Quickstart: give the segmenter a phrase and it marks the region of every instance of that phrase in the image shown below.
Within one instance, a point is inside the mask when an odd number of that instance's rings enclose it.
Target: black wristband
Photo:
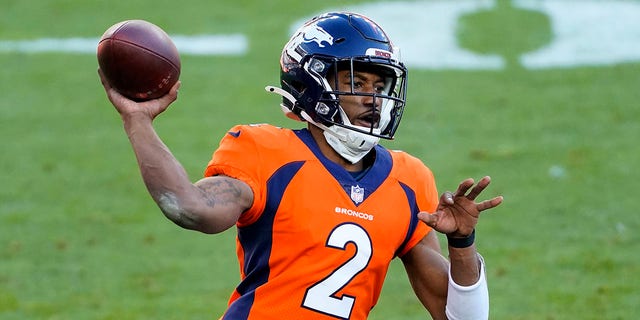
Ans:
[[[475,229],[473,229],[472,233],[468,236],[464,238],[458,238],[450,237],[447,235],[448,244],[450,247],[457,248],[466,248],[470,246],[474,243],[475,237]]]

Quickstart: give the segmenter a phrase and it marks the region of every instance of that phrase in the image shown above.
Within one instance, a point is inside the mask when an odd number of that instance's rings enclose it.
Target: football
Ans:
[[[135,101],[144,101],[158,98],[166,94],[179,79],[181,68],[179,53],[173,41],[165,31],[156,25],[144,20],[127,20],[115,24],[106,30],[98,43],[97,52],[98,63],[103,74],[113,88],[123,95]]]

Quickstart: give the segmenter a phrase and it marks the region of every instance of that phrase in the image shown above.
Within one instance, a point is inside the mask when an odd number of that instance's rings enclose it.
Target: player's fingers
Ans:
[[[115,103],[120,97],[119,98],[120,94],[117,91],[113,89],[108,81],[104,75],[104,74],[100,68],[97,69],[102,84],[107,94],[108,99],[115,105]]]
[[[448,191],[447,191],[443,193],[440,198],[440,203],[443,203],[447,205],[453,205],[454,203],[454,196],[452,192]]]
[[[467,178],[460,183],[457,190],[455,194],[456,198],[458,196],[464,196],[469,189],[470,187],[474,185],[474,180],[471,178]]]
[[[437,225],[437,218],[436,214],[432,214],[425,212],[419,212],[418,214],[418,218],[429,226],[433,228],[435,228]]]
[[[159,100],[161,105],[162,105],[162,110],[166,109],[170,104],[176,100],[177,100],[179,88],[181,84],[180,85],[180,81],[177,81],[173,86],[168,93],[157,99]]]
[[[101,83],[105,88],[107,91],[110,87],[110,85],[106,79],[106,78],[103,73],[101,69],[99,67],[97,70]]]
[[[179,89],[181,86],[181,81],[178,80],[173,86],[171,90],[169,91],[174,92],[177,94],[179,90]]]
[[[181,82],[179,81],[177,81],[174,85],[170,91],[170,93],[172,97],[173,101],[177,100],[178,96],[179,89],[181,85]]]
[[[480,211],[482,211],[493,208],[499,205],[503,202],[503,196],[498,196],[491,199],[487,200],[486,200],[478,204],[477,204],[476,208]]]
[[[473,187],[467,196],[467,198],[471,200],[475,200],[480,193],[489,185],[490,181],[491,180],[489,176],[485,176]]]

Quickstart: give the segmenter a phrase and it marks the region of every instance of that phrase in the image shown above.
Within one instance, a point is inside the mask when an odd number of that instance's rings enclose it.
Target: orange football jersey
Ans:
[[[324,157],[307,129],[295,130],[280,128],[269,125],[243,125],[233,127],[221,141],[205,171],[205,176],[224,175],[245,181],[253,189],[254,201],[252,207],[242,214],[237,224],[237,253],[240,264],[241,281],[231,296],[227,310],[221,319],[305,319],[365,319],[377,301],[391,260],[406,253],[430,231],[429,227],[419,221],[416,216],[419,211],[433,212],[437,205],[438,197],[432,173],[421,161],[403,152],[391,151],[381,146],[375,146],[375,162],[363,176],[357,179],[343,168]]]

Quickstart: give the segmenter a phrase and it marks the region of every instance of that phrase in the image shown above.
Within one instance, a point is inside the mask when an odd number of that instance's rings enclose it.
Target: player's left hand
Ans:
[[[433,213],[423,212],[418,213],[418,218],[437,231],[452,237],[466,237],[470,235],[476,226],[480,213],[485,210],[493,208],[502,203],[503,197],[499,196],[480,202],[474,201],[478,196],[489,184],[491,180],[487,175],[481,179],[477,184],[470,178],[461,182],[456,192],[454,193],[448,191],[442,194],[436,212]]]

